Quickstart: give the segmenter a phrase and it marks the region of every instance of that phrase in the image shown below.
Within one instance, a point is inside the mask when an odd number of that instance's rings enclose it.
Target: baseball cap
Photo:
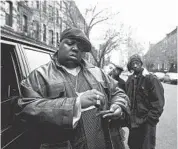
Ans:
[[[83,31],[77,28],[69,28],[65,30],[61,33],[60,43],[63,39],[69,38],[70,39],[74,39],[80,41],[83,45],[84,49],[81,49],[85,52],[90,52],[91,50],[91,44],[89,40]]]

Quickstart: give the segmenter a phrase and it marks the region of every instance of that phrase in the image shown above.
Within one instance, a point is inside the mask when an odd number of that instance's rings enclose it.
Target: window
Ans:
[[[52,45],[54,44],[53,35],[53,30],[49,30],[49,44]]]
[[[37,0],[36,3],[36,8],[39,9],[39,1]]]
[[[33,37],[36,39],[39,39],[39,23],[36,21],[33,22],[33,28],[34,26],[33,31],[34,29],[33,33]]]
[[[43,24],[43,41],[46,42],[46,26],[47,25]]]
[[[27,7],[28,5],[28,1],[24,1],[24,3]]]
[[[56,10],[56,22],[58,25],[59,21],[59,12],[57,8]]]
[[[6,25],[13,27],[12,26],[12,2],[8,1],[6,1],[5,4],[5,17],[6,21],[5,19]]]
[[[24,32],[27,32],[27,16],[25,15],[23,15],[22,22],[22,28]]]
[[[34,7],[34,3],[35,2],[31,1],[31,6]]]
[[[49,20],[53,21],[53,8],[50,4],[49,7]]]
[[[46,6],[47,8],[46,0],[45,0],[43,4],[43,12],[46,13]]]
[[[58,45],[59,39],[59,33],[57,31],[56,36],[56,47]]]
[[[38,51],[36,51],[32,49],[25,48],[25,53],[27,57],[30,68],[30,71],[32,71],[42,65],[48,63],[51,59],[51,57],[49,53],[42,52]]]

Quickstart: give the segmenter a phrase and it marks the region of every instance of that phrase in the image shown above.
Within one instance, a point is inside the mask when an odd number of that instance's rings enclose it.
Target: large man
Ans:
[[[130,76],[127,81],[126,84],[127,95],[129,96],[131,103],[131,117],[130,119],[131,123],[129,137],[128,142],[130,149],[155,149],[156,131],[156,126],[163,111],[164,101],[164,90],[162,85],[158,79],[154,76],[148,73],[148,71],[142,67],[143,64],[140,56],[138,55],[134,55],[130,57],[127,67],[128,66],[128,71],[133,71],[133,75]]]
[[[129,106],[128,97],[123,92],[123,91],[116,87],[117,83],[111,78],[105,75],[102,70],[88,63],[82,59],[83,52],[89,52],[91,49],[91,43],[81,30],[75,28],[65,29],[61,35],[58,51],[54,55],[52,61],[34,70],[22,83],[23,95],[25,96],[17,102],[22,109],[20,114],[23,119],[37,127],[41,135],[41,145],[40,149],[69,149],[67,148],[76,149],[121,149],[120,136],[118,130],[120,120],[129,112]]]

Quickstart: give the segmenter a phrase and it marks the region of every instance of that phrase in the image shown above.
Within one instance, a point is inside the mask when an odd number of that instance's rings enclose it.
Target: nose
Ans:
[[[72,45],[72,50],[78,52],[79,50],[78,45],[77,47],[77,43]]]
[[[136,68],[137,66],[137,64],[134,64],[133,67]]]

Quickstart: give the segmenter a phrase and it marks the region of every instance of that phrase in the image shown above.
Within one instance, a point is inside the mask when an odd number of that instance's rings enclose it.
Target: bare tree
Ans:
[[[107,20],[112,19],[116,14],[117,16],[118,12],[114,14],[113,13],[109,13],[107,8],[103,9],[99,11],[97,11],[97,4],[93,7],[91,7],[85,10],[85,15],[84,17],[89,19],[86,19],[87,23],[85,26],[85,27],[84,31],[88,38],[90,37],[90,33],[94,26],[95,27],[97,25],[107,21]]]
[[[75,7],[75,5],[74,1],[70,0],[63,0],[62,13],[64,15],[63,18],[61,17],[62,22],[67,26],[70,27],[76,27],[82,29],[88,38],[90,39],[90,35],[91,31],[95,26],[107,21],[107,20],[112,19],[112,17],[118,14],[118,13],[112,14],[107,12],[107,9],[103,9],[99,11],[97,9],[97,4],[93,7],[87,8],[85,11],[84,16],[82,15],[81,14],[77,7]],[[99,65],[100,65],[96,53],[95,55],[94,47],[91,51],[91,55],[92,55],[94,59],[98,66]],[[109,46],[108,44],[107,49],[112,47],[110,44],[111,39],[108,39],[107,45],[109,41]]]
[[[61,10],[60,10],[62,15],[59,16],[59,17],[61,21],[61,23],[65,24],[68,27],[72,27],[81,28],[80,24],[81,25],[84,25],[85,24],[84,19],[80,12],[76,6],[74,1],[70,0],[65,0],[61,1]]]
[[[97,66],[102,67],[105,65],[105,57],[108,56],[109,53],[114,50],[123,50],[120,47],[121,44],[125,44],[126,40],[124,36],[123,35],[123,31],[121,27],[120,31],[113,30],[109,30],[107,31],[104,39],[105,41],[100,47],[98,57],[96,61],[97,62]]]
[[[127,40],[127,45],[128,49],[127,47],[128,57],[129,57],[134,54],[138,54],[143,55],[144,47],[140,42],[138,42],[135,40],[130,36],[129,36]]]

